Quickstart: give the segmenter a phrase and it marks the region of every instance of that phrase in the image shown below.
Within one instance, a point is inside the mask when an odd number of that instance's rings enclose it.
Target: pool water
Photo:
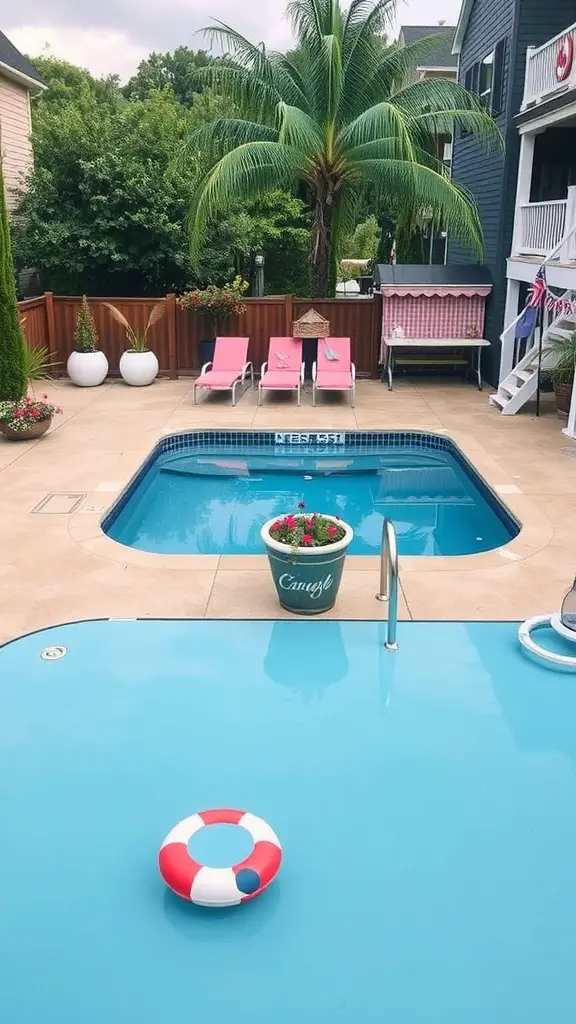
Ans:
[[[160,553],[241,554],[264,553],[259,529],[267,519],[296,510],[302,501],[307,510],[341,516],[355,531],[350,554],[377,554],[380,549],[384,515],[394,520],[401,555],[459,555],[487,551],[505,544],[518,533],[518,525],[475,475],[469,466],[447,450],[427,450],[408,445],[363,455],[352,451],[304,456],[298,451],[265,454],[232,448],[194,454],[185,451],[163,453],[154,461],[127,498],[103,526],[108,535],[127,546]]]
[[[10,1024],[126,1024],[191,1019],[219,1024],[380,1024],[388,1019],[396,1024],[573,1024],[576,1012],[572,946],[576,911],[576,690],[573,679],[532,663],[520,654],[514,623],[400,623],[398,653],[383,651],[384,626],[372,622],[156,621],[91,622],[54,628],[0,648],[0,989],[3,1020]],[[167,891],[157,872],[157,850],[172,825],[195,810],[220,806],[245,808],[269,821],[283,843],[284,861],[279,877],[261,897],[240,907],[213,911],[192,906]],[[41,661],[40,651],[50,644],[65,644],[69,653],[59,661]],[[226,860],[223,835],[215,857]]]

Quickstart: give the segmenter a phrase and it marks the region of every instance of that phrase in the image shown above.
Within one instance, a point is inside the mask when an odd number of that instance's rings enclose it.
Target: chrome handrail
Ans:
[[[397,625],[398,587],[399,578],[397,544],[396,533],[392,520],[385,518],[383,523],[380,571],[380,590],[375,599],[388,603],[387,638],[385,646],[387,650],[396,651],[399,645],[396,640]]]

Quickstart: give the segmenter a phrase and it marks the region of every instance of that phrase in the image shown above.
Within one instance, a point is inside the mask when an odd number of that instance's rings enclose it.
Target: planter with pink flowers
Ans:
[[[347,550],[354,536],[352,528],[346,523],[336,517],[314,513],[299,513],[271,519],[262,526],[261,535],[267,551],[271,571],[281,606],[292,613],[303,615],[313,615],[325,612],[334,607],[340,584]]]

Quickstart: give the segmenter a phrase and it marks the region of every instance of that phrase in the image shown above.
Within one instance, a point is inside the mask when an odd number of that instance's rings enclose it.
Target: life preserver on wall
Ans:
[[[571,33],[561,39],[558,47],[555,72],[557,81],[562,82],[568,78],[572,71],[574,56],[574,39]]]
[[[280,841],[270,826],[262,819],[248,812],[234,809],[217,809],[198,812],[182,820],[169,832],[161,846],[158,863],[161,876],[169,888],[184,899],[201,906],[227,907],[242,904],[260,895],[275,878],[281,866],[282,852]],[[188,853],[188,844],[192,836],[201,829],[215,824],[232,824],[245,829],[250,835],[254,844],[250,853],[242,862],[226,868],[215,868],[200,864]]]

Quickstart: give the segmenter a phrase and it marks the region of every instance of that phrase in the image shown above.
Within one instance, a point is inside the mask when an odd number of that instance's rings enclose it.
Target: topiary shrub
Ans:
[[[76,315],[74,337],[74,345],[75,351],[83,353],[91,353],[96,351],[98,346],[98,337],[94,321],[86,296],[83,294],[80,308]]]
[[[26,395],[27,385],[25,370],[25,341],[18,307],[9,223],[6,206],[3,173],[0,159],[0,401],[19,401]]]

